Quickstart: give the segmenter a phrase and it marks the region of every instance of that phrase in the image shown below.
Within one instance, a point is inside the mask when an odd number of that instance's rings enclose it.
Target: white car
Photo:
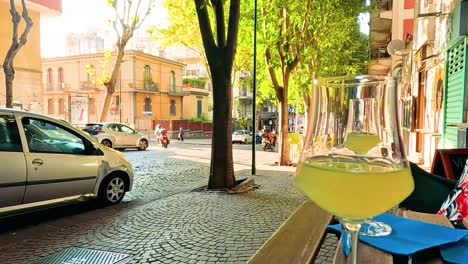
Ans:
[[[10,109],[0,109],[0,166],[1,170],[0,185],[0,214],[26,209],[33,207],[74,200],[84,197],[93,197],[103,204],[110,205],[119,203],[127,192],[132,189],[134,173],[131,164],[127,161],[122,153],[106,147],[102,145],[86,133],[74,127],[66,121],[56,119],[41,115]]]
[[[247,144],[252,142],[252,135],[250,131],[246,130],[236,130],[238,131],[234,131],[232,135],[232,143],[236,143],[235,142]]]
[[[110,148],[120,149],[131,148],[136,148],[139,150],[146,150],[149,144],[147,136],[131,128],[124,124],[116,123],[89,123],[82,129],[87,132],[92,136],[96,137],[99,142],[104,145]]]

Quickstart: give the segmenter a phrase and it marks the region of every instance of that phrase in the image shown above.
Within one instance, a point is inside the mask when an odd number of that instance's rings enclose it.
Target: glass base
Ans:
[[[378,222],[371,219],[367,219],[364,223],[361,224],[360,233],[358,234],[364,236],[377,237],[386,236],[391,234],[392,232],[392,228],[388,225],[382,222]]]

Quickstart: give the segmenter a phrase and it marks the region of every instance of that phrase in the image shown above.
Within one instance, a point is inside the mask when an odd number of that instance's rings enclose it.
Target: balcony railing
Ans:
[[[147,80],[145,81],[141,80],[134,82],[126,82],[124,79],[122,82],[122,88],[130,88],[138,90],[154,91],[157,92],[159,91],[159,83],[155,83],[155,82],[151,80]]]
[[[173,95],[177,95],[182,96],[186,95],[186,93],[188,92],[184,91],[183,86],[169,86],[167,90],[168,94]]]
[[[61,82],[63,83],[47,83],[46,86],[46,91],[69,91],[71,86],[69,85],[71,84],[67,83]]]
[[[268,112],[262,111],[260,115],[261,119],[274,119],[278,117],[278,113],[276,112]]]

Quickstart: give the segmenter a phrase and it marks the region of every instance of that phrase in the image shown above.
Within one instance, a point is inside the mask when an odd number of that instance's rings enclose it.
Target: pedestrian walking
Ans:
[[[157,124],[155,128],[155,129],[154,133],[157,141],[159,143],[160,138],[160,134],[162,126],[159,124]]]
[[[184,139],[184,133],[183,128],[181,125],[179,129],[178,140],[183,141]]]

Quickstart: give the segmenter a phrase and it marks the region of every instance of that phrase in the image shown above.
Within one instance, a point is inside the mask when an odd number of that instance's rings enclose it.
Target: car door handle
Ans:
[[[44,160],[40,159],[37,158],[33,160],[32,163],[32,164],[36,166],[40,166],[43,165],[43,161]]]

